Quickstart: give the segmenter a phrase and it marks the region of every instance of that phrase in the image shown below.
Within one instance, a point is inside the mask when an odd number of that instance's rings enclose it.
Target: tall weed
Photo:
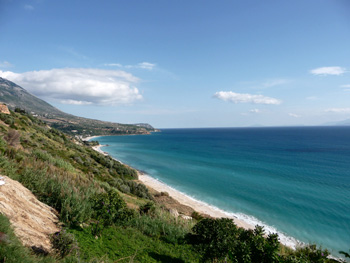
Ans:
[[[60,179],[55,174],[49,174],[44,172],[26,168],[21,175],[19,179],[21,183],[31,190],[40,200],[58,210],[60,213],[61,220],[68,225],[75,225],[85,221],[91,217],[92,210],[89,200],[91,196],[95,191],[91,188],[86,188],[82,189],[78,187],[76,188],[67,181]]]

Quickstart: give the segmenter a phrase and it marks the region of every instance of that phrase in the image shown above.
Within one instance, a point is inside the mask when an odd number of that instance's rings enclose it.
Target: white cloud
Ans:
[[[310,70],[310,73],[314,75],[341,75],[345,73],[346,71],[346,69],[341,67],[335,66],[333,67],[322,67]]]
[[[235,103],[243,103],[264,104],[271,104],[276,105],[281,104],[281,101],[277,99],[260,95],[245,94],[237,93],[231,91],[225,92],[226,91],[215,92],[214,97],[215,97],[224,101],[229,101]]]
[[[156,64],[145,62],[141,62],[143,63],[140,63],[136,66],[139,68],[150,70],[152,70],[156,65]]]
[[[134,69],[132,68],[140,69],[153,70],[156,66],[156,64],[147,62],[143,62],[135,65],[127,65],[123,66],[122,64],[118,63],[107,63],[103,64],[104,66],[115,67],[123,67],[129,69]]]
[[[91,102],[83,101],[73,100],[67,99],[69,100],[63,100],[59,101],[63,104],[79,105],[89,105],[93,103]]]
[[[339,86],[342,88],[350,88],[350,84],[346,84],[344,85]]]
[[[143,63],[139,63],[135,65],[126,65],[125,68],[137,68],[142,69],[153,70],[156,65],[156,64],[151,63],[147,62],[141,62]]]
[[[6,68],[13,67],[13,65],[7,61],[2,61],[4,62],[0,62],[0,68]]]
[[[18,84],[33,94],[40,97],[55,99],[63,103],[80,105],[87,104],[108,104],[112,105],[121,104],[128,104],[143,98],[138,89],[134,85],[138,83],[139,79],[131,74],[124,71],[118,70],[84,69],[86,68],[65,68],[63,69],[56,69],[16,73],[8,71],[6,72],[0,71],[0,76],[10,80]]]
[[[261,110],[257,109],[252,109],[248,112],[253,113],[261,113]]]
[[[292,117],[297,118],[301,117],[302,116],[292,113],[287,114]]]
[[[350,113],[350,108],[333,108],[325,110],[327,112],[335,113],[339,113],[343,114],[346,113]]]
[[[115,66],[118,67],[122,67],[122,65],[118,63],[105,63],[104,66],[115,67]]]

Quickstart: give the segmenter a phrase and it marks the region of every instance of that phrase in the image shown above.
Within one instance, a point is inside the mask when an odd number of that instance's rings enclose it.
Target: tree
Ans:
[[[103,227],[111,225],[115,223],[123,213],[122,212],[126,207],[126,203],[115,190],[112,189],[105,193],[96,194],[92,199],[92,206],[94,213],[94,217],[97,221],[93,228],[94,234],[98,234],[103,228]]]
[[[204,261],[209,260],[213,262],[218,262],[227,258],[229,251],[234,245],[235,240],[236,236],[238,230],[232,219],[225,218],[215,219],[209,218],[205,218],[196,224],[193,228],[193,234],[191,238],[191,242],[203,256]]]
[[[278,234],[270,234],[266,237],[265,232],[263,227],[257,225],[254,230],[250,230],[240,229],[239,233],[237,237],[237,241],[230,251],[230,257],[233,262],[248,263],[253,262],[264,263],[268,263],[279,262],[278,251],[279,247]]]

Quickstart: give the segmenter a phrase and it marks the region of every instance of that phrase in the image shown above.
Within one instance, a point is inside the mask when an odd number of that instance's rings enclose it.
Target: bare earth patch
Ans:
[[[49,206],[41,202],[26,188],[20,183],[5,176],[1,176],[5,184],[0,185],[0,213],[4,214],[10,221],[14,229],[15,234],[25,246],[41,248],[50,253],[52,248],[49,235],[59,231],[57,212]]]

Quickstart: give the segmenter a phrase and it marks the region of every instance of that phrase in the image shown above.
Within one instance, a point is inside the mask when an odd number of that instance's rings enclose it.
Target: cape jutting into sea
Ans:
[[[110,146],[102,148],[113,157],[142,171],[164,183],[196,199],[200,200],[243,219],[252,224],[264,225],[266,229],[277,231],[287,243],[295,239],[307,243],[315,243],[329,249],[335,254],[340,250],[347,251],[350,247],[350,127],[290,127],[286,128],[222,128],[200,129],[165,129],[147,136],[110,136],[97,138],[101,144]]]

